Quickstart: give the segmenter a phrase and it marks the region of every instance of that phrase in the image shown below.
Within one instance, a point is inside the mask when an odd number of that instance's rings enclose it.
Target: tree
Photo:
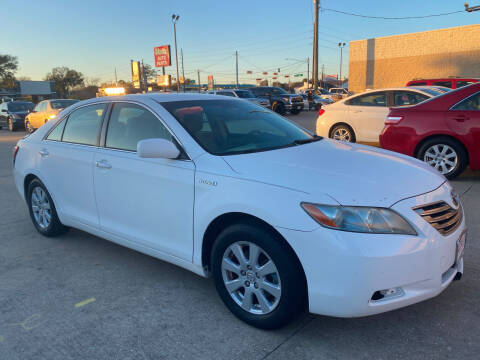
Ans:
[[[18,68],[18,62],[17,57],[9,55],[0,55],[0,87],[13,87],[15,80],[15,73]]]
[[[150,65],[145,63],[143,67],[145,75],[147,79],[148,82],[148,80],[152,80],[156,81],[157,71],[157,70]]]
[[[77,86],[80,86],[84,84],[84,77],[82,73],[67,67],[57,67],[52,69],[52,71],[46,75],[45,80],[55,81],[57,95],[60,97],[67,97],[72,89]]]

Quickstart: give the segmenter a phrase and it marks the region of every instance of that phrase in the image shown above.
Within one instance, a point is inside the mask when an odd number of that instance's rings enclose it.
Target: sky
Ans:
[[[118,79],[131,80],[130,59],[139,60],[154,65],[153,47],[170,44],[172,48],[173,66],[167,68],[167,73],[175,74],[175,58],[171,14],[181,15],[177,24],[177,43],[179,51],[183,48],[185,77],[197,80],[197,70],[200,70],[201,83],[206,83],[207,75],[213,75],[216,83],[233,83],[235,79],[235,50],[239,55],[239,82],[254,84],[264,70],[270,75],[279,68],[281,76],[302,73],[306,76],[308,57],[312,58],[313,26],[313,0],[67,0],[2,0],[2,28],[11,30],[7,36],[4,32],[0,40],[0,53],[18,56],[19,70],[16,75],[41,80],[54,67],[67,66],[83,73],[87,78],[113,82],[116,67]],[[472,13],[463,12],[447,16],[405,20],[389,20],[361,18],[321,9],[319,19],[319,69],[324,65],[326,74],[338,74],[340,54],[338,42],[346,42],[342,73],[348,75],[348,42],[354,40],[480,23],[480,12]],[[390,17],[417,16],[464,10],[464,0],[408,0],[396,1],[374,0],[321,0],[321,7],[366,15]],[[249,69],[253,75],[246,74]]]

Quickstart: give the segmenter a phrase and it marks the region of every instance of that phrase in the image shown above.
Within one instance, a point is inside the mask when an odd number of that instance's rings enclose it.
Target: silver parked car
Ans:
[[[225,89],[221,90],[216,90],[207,92],[210,94],[242,98],[267,108],[270,107],[270,102],[268,99],[262,98],[257,98],[250,90],[238,89]]]

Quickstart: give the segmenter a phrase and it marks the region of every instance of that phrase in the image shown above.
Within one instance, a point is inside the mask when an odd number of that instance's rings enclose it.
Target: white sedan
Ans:
[[[218,293],[227,307],[241,320],[261,328],[281,327],[307,307],[313,313],[342,317],[364,316],[396,309],[436,296],[463,273],[463,249],[465,242],[465,223],[461,204],[449,183],[434,169],[420,161],[383,150],[313,136],[277,114],[241,99],[195,94],[148,94],[92,99],[78,103],[61,112],[56,120],[46,124],[33,134],[19,141],[14,150],[14,176],[17,189],[26,202],[32,221],[38,232],[46,236],[61,235],[71,226],[177,265],[203,276],[213,276]]]
[[[380,134],[383,128],[390,107],[397,106],[404,106],[413,105],[443,93],[439,90],[422,87],[401,87],[369,91],[343,99],[320,110],[316,125],[316,131],[318,135],[348,142],[357,142],[378,143]]]

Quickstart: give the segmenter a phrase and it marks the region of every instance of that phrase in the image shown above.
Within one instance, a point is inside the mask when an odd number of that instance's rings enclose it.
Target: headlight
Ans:
[[[395,234],[418,235],[412,227],[406,220],[394,211],[386,208],[368,207],[358,207],[323,205],[318,204],[302,203],[301,206],[311,217],[321,225],[328,228],[345,231],[366,233],[389,234]]]
[[[53,119],[58,115],[55,114],[53,114],[49,116],[49,119]]]

